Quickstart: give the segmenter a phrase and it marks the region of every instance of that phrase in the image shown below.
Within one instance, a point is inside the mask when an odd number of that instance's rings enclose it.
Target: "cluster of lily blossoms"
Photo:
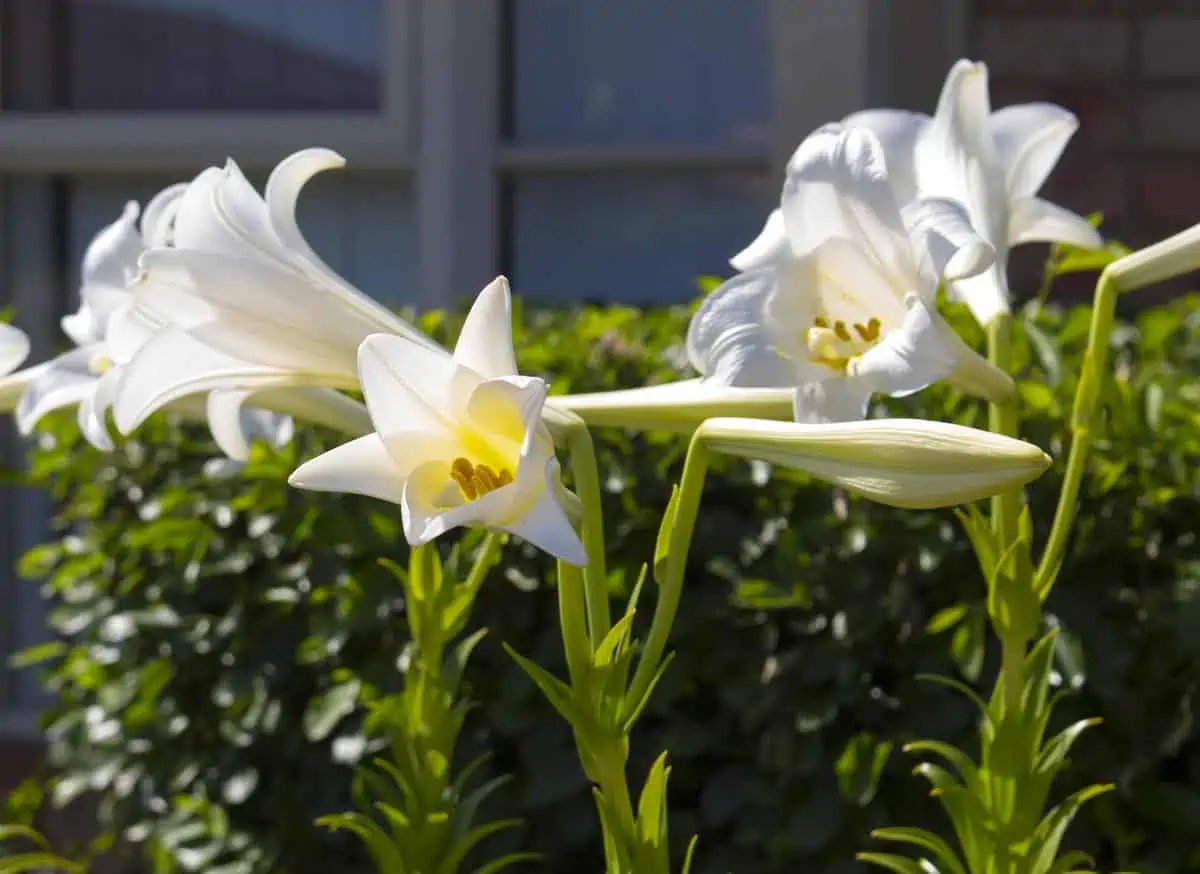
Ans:
[[[584,565],[589,557],[577,532],[578,503],[562,483],[554,425],[563,421],[704,433],[714,450],[796,467],[882,502],[909,507],[943,506],[974,500],[1030,481],[1050,463],[1042,450],[1010,437],[940,422],[868,418],[872,396],[906,396],[942,379],[996,403],[1012,398],[1013,381],[963,342],[937,313],[939,289],[965,302],[984,325],[1010,307],[1004,267],[1010,246],[1051,239],[1098,247],[1102,240],[1085,220],[1035,196],[1077,125],[1073,114],[1041,103],[990,111],[984,65],[961,61],[950,72],[934,117],[891,110],[862,112],[813,132],[789,160],[780,202],[757,239],[730,261],[738,273],[703,300],[686,337],[687,356],[700,376],[667,385],[551,398],[545,379],[517,372],[509,284],[497,277],[477,297],[451,352],[341,278],[314,252],[295,221],[297,198],[311,176],[344,163],[336,153],[318,148],[299,151],[279,163],[260,194],[232,160],[163,191],[141,210],[133,203],[92,241],[82,262],[79,310],[61,324],[75,347],[47,362],[14,372],[29,352],[28,339],[12,326],[0,326],[1,397],[25,434],[50,410],[76,405],[81,432],[97,449],[112,450],[109,414],[118,433],[129,434],[154,412],[166,409],[206,421],[219,448],[233,460],[244,460],[254,439],[285,444],[297,419],[337,429],[352,439],[296,468],[289,481],[300,488],[365,494],[400,506],[407,541],[419,546],[460,525],[512,533],[570,564]]]

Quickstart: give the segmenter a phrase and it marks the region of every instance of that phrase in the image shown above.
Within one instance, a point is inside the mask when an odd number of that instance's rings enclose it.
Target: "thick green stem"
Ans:
[[[597,647],[611,628],[611,622],[600,484],[594,445],[588,427],[580,421],[567,431],[567,440],[575,489],[583,509],[582,538],[589,562],[584,577],[588,626],[592,648]]]
[[[691,540],[697,518],[708,465],[708,451],[700,434],[693,436],[688,449],[671,519],[665,569],[659,588],[654,614],[643,651],[625,699],[635,707],[641,702],[657,674],[668,640],[682,594],[683,582]]]
[[[614,743],[608,746],[600,754],[595,777],[599,790],[599,795],[596,799],[597,806],[606,805],[607,811],[601,811],[602,821],[611,821],[618,834],[609,836],[613,846],[607,860],[608,874],[639,874],[631,868],[636,831],[636,820],[631,794],[628,787],[625,754],[620,742],[614,739]]]
[[[1001,549],[1006,549],[1016,542],[1020,535],[1020,517],[1023,498],[1020,489],[1003,491],[992,498],[992,525]],[[1005,688],[1006,701],[1011,708],[1019,707],[1021,691],[1024,680],[1022,674],[1027,641],[1009,634],[1001,634],[1002,656],[1002,675]],[[987,327],[989,361],[1001,371],[1008,373],[1012,370],[1012,316],[1006,312],[994,317]],[[993,432],[1017,438],[1019,429],[1019,415],[1015,400],[1005,403],[989,403],[989,427]],[[998,579],[993,585],[1003,584]]]
[[[1079,492],[1092,439],[1092,430],[1105,374],[1118,287],[1107,269],[1096,284],[1093,308],[1082,373],[1076,391],[1071,416],[1072,444],[1053,522],[1036,574],[1036,588],[1043,599],[1052,586],[1062,561],[1077,512]]]

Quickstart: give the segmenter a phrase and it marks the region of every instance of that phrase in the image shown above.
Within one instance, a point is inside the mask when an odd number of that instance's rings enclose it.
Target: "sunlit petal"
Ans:
[[[301,465],[289,477],[289,485],[307,490],[359,494],[398,504],[403,500],[405,480],[395,474],[390,457],[378,435],[372,433],[341,445]]]
[[[467,315],[454,350],[454,360],[473,370],[486,380],[515,375],[517,371],[513,344],[511,295],[507,279],[502,276],[493,280],[479,295]]]
[[[783,215],[781,209],[774,209],[769,214],[766,222],[759,234],[747,247],[730,259],[729,263],[735,270],[744,271],[769,265],[785,257],[790,251]]]
[[[752,387],[784,386],[793,384],[792,368],[775,352],[772,334],[765,322],[765,305],[775,286],[777,274],[774,267],[759,267],[729,279],[705,298],[689,324],[686,346],[689,359],[693,367],[711,381],[725,385]]]
[[[998,158],[1006,173],[1008,194],[1012,198],[1030,197],[1037,193],[1053,169],[1069,141],[1079,126],[1077,117],[1065,108],[1049,103],[1032,103],[1005,107],[992,113],[988,125],[996,147]]]
[[[1103,245],[1103,239],[1097,230],[1083,217],[1071,211],[1036,197],[1025,197],[1015,201],[1010,215],[1009,238],[1010,245],[1034,242],[1063,242],[1090,249],[1099,248]]]

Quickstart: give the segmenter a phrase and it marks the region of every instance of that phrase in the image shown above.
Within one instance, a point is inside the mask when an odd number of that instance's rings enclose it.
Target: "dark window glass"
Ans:
[[[379,108],[382,47],[382,0],[59,0],[10,0],[7,18],[6,107],[18,109],[68,109],[92,111],[189,110],[370,111]]]
[[[512,16],[513,140],[524,145],[668,144],[673,145],[767,145],[769,140],[770,94],[769,0],[513,0]]]

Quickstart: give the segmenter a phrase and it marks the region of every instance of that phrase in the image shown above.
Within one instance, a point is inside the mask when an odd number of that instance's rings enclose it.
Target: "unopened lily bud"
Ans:
[[[883,504],[910,509],[938,508],[972,502],[1031,482],[1048,468],[1052,460],[1039,448],[1021,440],[960,425],[920,419],[879,419],[831,424],[805,424],[737,418],[717,418],[706,421],[696,433],[710,450],[729,455],[760,460],[803,471]]]

